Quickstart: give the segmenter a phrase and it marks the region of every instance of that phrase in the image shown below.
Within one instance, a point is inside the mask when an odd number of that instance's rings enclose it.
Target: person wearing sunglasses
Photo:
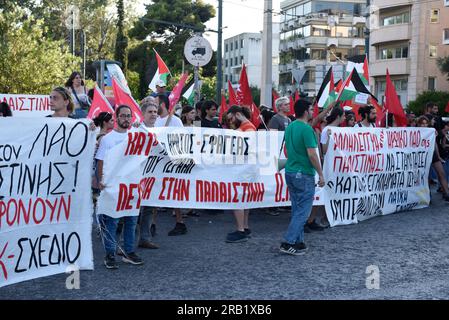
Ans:
[[[117,122],[117,127],[101,139],[95,158],[98,162],[98,175],[100,179],[99,186],[101,190],[105,188],[103,181],[103,173],[104,161],[108,152],[115,146],[121,143],[127,139],[127,133],[131,123],[132,115],[132,111],[130,107],[126,105],[119,105],[115,110]],[[121,218],[114,218],[106,212],[98,212],[102,214],[100,221],[103,221],[105,228],[103,238],[104,246],[106,253],[104,263],[107,269],[117,269],[118,267],[116,260],[117,244],[117,238],[116,236],[118,223]],[[133,265],[142,265],[143,261],[135,252],[135,234],[138,216],[126,216],[124,219],[123,233],[124,244],[122,261]]]

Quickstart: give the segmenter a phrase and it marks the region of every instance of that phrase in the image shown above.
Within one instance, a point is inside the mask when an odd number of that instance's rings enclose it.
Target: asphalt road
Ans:
[[[143,266],[131,266],[120,262],[118,270],[107,270],[103,265],[103,251],[100,240],[94,236],[95,271],[81,271],[81,288],[77,290],[67,290],[65,285],[67,274],[62,274],[28,281],[0,288],[0,299],[245,299],[449,299],[449,205],[436,193],[431,207],[422,210],[400,213],[372,219],[355,225],[337,227],[305,235],[309,250],[305,256],[288,256],[278,252],[280,241],[289,221],[289,213],[284,213],[279,216],[270,216],[253,210],[249,219],[254,236],[247,242],[239,244],[226,244],[224,240],[227,232],[233,231],[234,226],[232,214],[211,215],[206,213],[197,218],[187,217],[188,234],[169,238],[166,233],[174,226],[174,218],[169,214],[160,215],[158,223],[158,234],[154,240],[162,247],[156,250],[141,249],[137,250],[146,262]],[[366,289],[367,269],[371,264],[379,267],[379,289]]]

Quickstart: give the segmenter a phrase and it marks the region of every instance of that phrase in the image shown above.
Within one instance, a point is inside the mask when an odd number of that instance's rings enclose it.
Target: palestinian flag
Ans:
[[[190,81],[187,83],[185,85],[182,91],[182,96],[187,100],[189,105],[193,106],[194,104],[194,98],[195,94],[194,89],[194,78],[192,77]]]
[[[336,101],[341,101],[352,100],[360,93],[364,93],[369,95],[373,98],[377,100],[366,87],[365,85],[356,71],[357,70],[353,70],[349,76],[345,81],[342,86],[341,91]]]
[[[328,71],[318,92],[318,94],[316,100],[317,104],[319,108],[326,109],[330,104],[336,100],[337,96],[334,85],[333,68],[332,70],[332,66]]]
[[[156,55],[157,63],[158,67],[149,85],[149,88],[154,92],[156,92],[156,86],[157,82],[162,81],[167,85],[168,75],[172,75],[171,74],[168,68],[165,63],[156,51],[157,50],[153,49]]]
[[[359,55],[348,58],[347,61],[346,72],[346,76],[347,76],[355,69],[357,72],[360,78],[364,84],[368,89],[369,91],[369,78],[368,61],[366,55]]]

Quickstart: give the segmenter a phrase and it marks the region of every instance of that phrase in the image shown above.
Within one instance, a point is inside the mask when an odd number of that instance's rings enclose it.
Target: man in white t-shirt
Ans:
[[[156,127],[183,127],[183,123],[182,123],[181,119],[174,115],[170,115],[168,110],[169,106],[169,100],[167,96],[162,94],[157,96],[158,106],[158,114],[159,116],[154,125]]]
[[[95,158],[98,160],[98,174],[100,181],[100,189],[104,189],[103,178],[103,167],[107,152],[115,146],[121,143],[127,139],[127,131],[130,126],[132,117],[132,112],[130,107],[126,105],[121,105],[117,107],[115,112],[117,121],[117,127],[101,139]],[[118,267],[115,259],[115,255],[117,250],[117,226],[120,219],[111,217],[104,212],[102,217],[105,227],[103,239],[106,255],[104,262],[107,269],[117,269]],[[134,216],[124,217],[124,255],[121,261],[135,265],[140,265],[144,263],[141,258],[135,254],[135,234],[138,217]]]
[[[362,121],[358,122],[355,126],[356,127],[376,127],[375,123],[377,115],[375,107],[371,105],[367,105],[359,109],[359,113],[362,118]]]
[[[169,105],[169,100],[167,96],[162,94],[157,96],[158,106],[159,106],[158,110],[159,118],[155,121],[154,127],[184,127],[183,123],[178,117],[174,115],[170,115],[168,111]],[[187,233],[187,229],[182,217],[181,208],[175,208],[174,210],[176,218],[176,223],[175,228],[169,231],[168,235],[171,236],[182,235]]]

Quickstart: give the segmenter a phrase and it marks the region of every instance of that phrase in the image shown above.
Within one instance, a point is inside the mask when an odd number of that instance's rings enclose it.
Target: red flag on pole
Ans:
[[[261,122],[260,115],[261,115],[259,109],[255,103],[252,103],[250,108],[251,114],[251,118],[250,120],[256,128],[256,130],[259,126]]]
[[[221,104],[219,114],[219,122],[221,123],[223,122],[222,119],[224,113],[227,112],[228,108],[228,105],[227,105],[225,96],[222,93],[221,98]]]
[[[273,112],[277,113],[278,112],[276,106],[275,102],[277,102],[275,101],[279,98],[279,94],[276,92],[277,91],[273,89],[272,92],[272,99],[273,97],[272,108]]]
[[[92,119],[96,118],[101,112],[108,112],[112,114],[114,114],[114,110],[107,99],[102,92],[99,87],[95,84],[94,91],[94,95],[93,100],[91,104],[87,118]]]
[[[445,112],[449,113],[449,102],[448,102],[445,109]]]
[[[245,64],[243,64],[239,82],[239,87],[238,87],[236,95],[237,101],[240,106],[247,105],[245,106],[250,106],[253,104],[253,100],[250,87],[249,84]]]
[[[388,69],[387,68],[386,82],[385,99],[384,108],[385,106],[385,111],[390,113],[394,115],[394,118],[396,122],[396,126],[401,127],[405,127],[407,124],[407,119],[404,111],[400,101],[393,83],[392,83]]]
[[[230,81],[228,79],[228,88],[229,100],[229,104],[230,106],[234,105],[238,105],[238,104],[235,92]]]
[[[178,82],[173,89],[170,95],[169,96],[169,103],[170,101],[168,113],[172,114],[174,113],[174,107],[179,100],[180,97],[185,83],[188,77],[188,73],[184,73],[181,77]]]
[[[137,121],[140,122],[143,120],[143,116],[139,107],[138,103],[134,100],[130,94],[125,91],[115,77],[113,77],[112,80],[112,84],[115,101],[116,106],[121,105],[126,105],[130,107],[132,111],[132,121],[133,123]]]

